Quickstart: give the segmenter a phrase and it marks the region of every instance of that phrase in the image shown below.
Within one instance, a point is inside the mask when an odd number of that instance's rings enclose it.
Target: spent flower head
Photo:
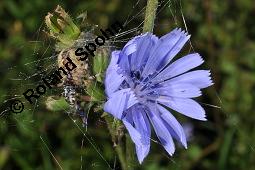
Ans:
[[[173,62],[171,62],[191,36],[180,29],[174,29],[173,31],[159,38],[149,32],[135,37],[126,44],[122,50],[112,52],[111,60],[106,72],[105,83],[105,90],[108,100],[104,106],[104,110],[112,115],[116,118],[122,120],[136,146],[136,153],[140,164],[148,154],[150,149],[151,127],[151,123],[160,142],[168,153],[171,155],[174,153],[175,149],[173,138],[182,143],[182,145],[187,149],[187,142],[184,130],[182,126],[171,113],[171,109],[187,116],[196,119],[206,121],[205,111],[193,98],[201,96],[201,89],[205,88],[212,85],[212,83],[209,70],[198,70],[192,71],[190,70],[200,65],[204,62],[200,55],[196,53],[189,54]]]

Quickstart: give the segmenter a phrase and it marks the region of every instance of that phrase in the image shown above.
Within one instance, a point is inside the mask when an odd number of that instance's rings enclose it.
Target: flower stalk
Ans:
[[[146,32],[153,32],[154,25],[154,21],[156,16],[156,13],[158,5],[158,0],[148,0],[147,3],[145,15],[143,30],[144,34]]]
[[[121,141],[122,136],[123,136],[122,132],[118,133],[118,131],[121,131],[120,126],[123,126],[117,122],[116,121],[115,123],[113,118],[107,115],[105,116],[104,116],[106,123],[112,139],[113,144],[114,142],[114,147],[119,159],[121,165],[121,169],[126,170],[128,170],[127,162],[125,154],[124,147]]]

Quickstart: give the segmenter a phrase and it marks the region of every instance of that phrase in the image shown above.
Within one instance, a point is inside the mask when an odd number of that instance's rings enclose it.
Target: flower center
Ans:
[[[159,96],[155,88],[157,86],[151,82],[151,77],[149,76],[145,78],[141,77],[141,75],[140,71],[133,71],[135,72],[131,72],[130,76],[123,82],[121,86],[123,89],[126,88],[131,88],[140,103],[145,103],[149,101],[155,101]]]

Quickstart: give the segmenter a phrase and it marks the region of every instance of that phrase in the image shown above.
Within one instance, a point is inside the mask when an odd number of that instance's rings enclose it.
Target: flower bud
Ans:
[[[79,27],[75,24],[74,23],[70,16],[66,13],[64,9],[58,5],[54,12],[56,12],[54,14],[48,13],[48,14],[45,18],[45,22],[49,30],[49,35],[57,39],[57,41],[59,41],[56,45],[57,49],[55,50],[60,51],[63,49],[70,48],[74,43],[77,38],[78,40],[79,34],[80,36],[80,31]]]

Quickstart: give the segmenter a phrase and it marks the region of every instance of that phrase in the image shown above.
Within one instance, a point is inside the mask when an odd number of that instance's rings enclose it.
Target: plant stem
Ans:
[[[117,145],[116,147],[115,145],[115,149],[118,155],[121,165],[122,169],[124,170],[128,170],[128,168],[127,163],[125,158],[125,154],[123,150],[123,147],[121,145]]]
[[[127,169],[129,170],[133,170],[134,168],[134,163],[135,165],[134,158],[135,151],[134,147],[134,144],[131,139],[129,135],[130,134],[125,134],[126,142],[126,153]]]
[[[108,129],[110,133],[112,140],[114,144],[114,147],[119,159],[121,165],[121,169],[124,170],[128,170],[127,165],[125,154],[124,147],[123,147],[121,142],[122,134],[118,135],[119,128],[114,121],[113,118],[112,118],[107,115],[106,117],[105,115],[105,120],[107,124]]]
[[[158,5],[158,0],[148,0],[147,3],[147,5],[145,15],[143,30],[144,34],[146,32],[153,32],[154,25],[154,21],[156,16],[156,13]]]

